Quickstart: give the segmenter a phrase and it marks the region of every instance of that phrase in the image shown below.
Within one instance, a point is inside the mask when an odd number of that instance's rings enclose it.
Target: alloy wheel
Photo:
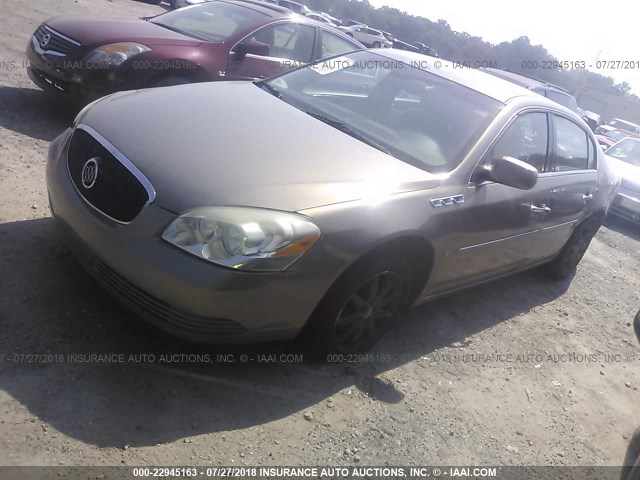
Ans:
[[[375,274],[355,289],[349,297],[338,315],[334,325],[334,344],[339,352],[359,352],[367,349],[387,330],[401,306],[401,301],[403,294],[403,281],[401,276],[395,272],[387,271]]]

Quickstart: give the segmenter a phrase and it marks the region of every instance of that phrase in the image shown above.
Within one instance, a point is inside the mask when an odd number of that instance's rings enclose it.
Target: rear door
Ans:
[[[546,217],[544,226],[550,255],[558,252],[568,239],[576,225],[584,218],[592,212],[594,200],[599,190],[596,148],[590,136],[584,128],[575,121],[567,116],[552,113],[552,149],[550,170],[551,192],[549,207],[550,211]]]

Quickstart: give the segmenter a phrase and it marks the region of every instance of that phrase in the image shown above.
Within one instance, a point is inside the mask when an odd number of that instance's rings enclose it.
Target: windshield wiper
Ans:
[[[391,156],[393,156],[389,150],[385,147],[357,132],[352,129],[344,123],[340,121],[321,114],[310,111],[306,111],[307,114],[335,128],[340,131],[349,135],[358,140],[359,140],[376,149]]]
[[[188,37],[195,38],[202,41],[208,41],[210,40],[201,36],[191,32],[187,32],[171,25],[166,24],[159,22],[153,21],[149,21],[149,23],[165,28],[169,30]]]
[[[261,88],[267,91],[271,94],[277,98],[282,100],[283,96],[281,92],[269,84],[265,82],[260,82],[256,84]]]

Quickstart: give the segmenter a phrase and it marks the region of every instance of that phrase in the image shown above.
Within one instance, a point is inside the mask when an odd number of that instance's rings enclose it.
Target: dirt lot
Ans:
[[[235,355],[235,365],[214,361],[221,350],[179,342],[142,324],[105,294],[78,265],[57,237],[47,205],[44,170],[47,144],[69,124],[75,114],[34,87],[25,75],[23,50],[38,23],[56,14],[135,16],[157,12],[163,8],[125,0],[4,0],[0,24],[0,314],[0,465],[121,465],[162,464],[199,465],[368,464],[620,465],[630,436],[640,423],[640,352],[630,323],[639,306],[640,258],[640,230],[621,221],[610,221],[598,234],[572,282],[551,284],[536,271],[500,281],[413,310],[373,352],[387,360],[327,366],[308,362],[264,363],[259,354],[301,353],[295,344],[223,351]],[[126,363],[82,362],[69,354],[124,354]],[[213,360],[209,364],[174,355],[195,353]],[[249,357],[244,364],[238,360],[243,353]],[[35,354],[55,354],[33,359]]]

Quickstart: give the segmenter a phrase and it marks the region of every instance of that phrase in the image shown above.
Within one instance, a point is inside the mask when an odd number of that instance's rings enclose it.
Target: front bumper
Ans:
[[[616,195],[610,207],[610,212],[620,217],[622,217],[628,220],[636,223],[640,223],[640,194],[621,187],[619,192]]]
[[[110,292],[139,316],[174,335],[194,341],[210,343],[240,343],[291,339],[298,334],[332,282],[334,274],[330,272],[295,272],[255,273],[241,272],[217,266],[179,250],[161,239],[161,234],[177,215],[152,203],[127,225],[117,224],[89,206],[76,190],[68,174],[66,146],[71,135],[70,128],[51,144],[47,166],[47,183],[52,213],[66,242],[84,267]]]
[[[39,46],[35,36],[32,36],[27,47],[26,53],[28,61],[27,72],[28,76],[37,86],[46,91],[71,101],[79,100],[86,103],[111,93],[134,88],[135,84],[130,81],[129,76],[125,71],[117,71],[99,66],[85,65],[80,59],[86,50],[78,49],[78,57],[72,56],[52,55],[42,50]]]

